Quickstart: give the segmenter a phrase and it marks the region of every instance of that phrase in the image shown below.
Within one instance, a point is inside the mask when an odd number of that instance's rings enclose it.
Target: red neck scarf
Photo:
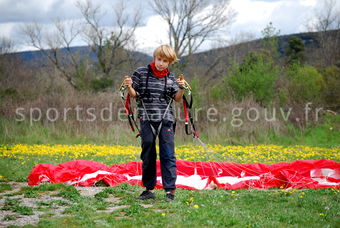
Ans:
[[[169,72],[167,67],[166,69],[165,69],[161,71],[158,71],[155,65],[154,60],[150,65],[150,66],[152,70],[152,72],[156,77],[161,78],[165,77]]]

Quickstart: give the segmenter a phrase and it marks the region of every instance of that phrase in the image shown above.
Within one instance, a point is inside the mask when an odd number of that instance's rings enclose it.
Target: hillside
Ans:
[[[10,54],[20,58],[25,64],[39,66],[47,65],[48,59],[43,53],[42,51],[26,51],[22,52],[19,52]],[[94,60],[96,59],[95,54],[91,51],[89,46],[78,46],[74,47],[71,47],[71,51],[72,53],[76,53],[80,56],[89,56]],[[134,59],[136,62],[141,64],[145,64],[151,61],[152,59],[153,58],[148,55],[140,52],[135,51],[131,51],[130,50],[129,55],[134,57]],[[68,51],[64,48],[62,49],[61,50],[61,54],[64,55],[68,55]]]
[[[227,74],[230,65],[233,60],[240,63],[249,52],[259,50],[261,41],[261,39],[251,41],[237,44],[226,47],[214,49],[194,54],[191,58],[193,64],[185,67],[184,72],[189,77],[196,76],[217,79]],[[292,37],[297,37],[303,40],[305,47],[305,59],[306,63],[315,66],[320,67],[320,58],[325,58],[325,56],[320,56],[320,52],[321,48],[324,52],[340,50],[340,30],[335,30],[324,33],[317,32],[305,33],[301,33],[278,36],[279,56],[279,62],[283,62],[285,57],[289,39]],[[24,63],[30,66],[41,66],[48,65],[48,60],[41,51],[27,51],[10,54],[22,59]],[[152,59],[152,57],[144,53],[136,51],[130,52],[129,54],[133,59],[137,66],[149,63]],[[88,46],[79,46],[77,47],[72,47],[70,52],[78,53],[79,56],[89,56],[95,60],[95,57]],[[329,58],[323,61],[330,65],[333,64],[340,64],[339,62],[340,56],[328,55],[324,53]],[[320,41],[321,37],[325,40],[337,41],[335,46],[331,44],[329,47],[321,47],[322,45]],[[187,57],[183,56],[180,63],[185,63]],[[61,49],[62,54],[67,55],[66,49]]]
[[[319,67],[323,65],[322,62],[326,62],[326,65],[331,65],[333,64],[340,65],[339,59],[340,47],[340,30],[332,30],[334,31],[329,31],[323,34],[319,32],[301,33],[278,36],[279,56],[279,62],[282,63],[285,58],[289,39],[293,37],[297,37],[303,40],[305,47],[304,55],[306,63],[315,66]],[[203,75],[207,77],[216,79],[227,74],[230,65],[233,60],[239,63],[243,61],[244,57],[250,52],[259,50],[261,41],[261,39],[251,41],[237,44],[222,48],[214,49],[196,54],[192,56],[192,59],[194,67],[190,68],[186,73],[189,75],[193,75],[198,76]],[[329,46],[323,47],[320,41],[321,38],[328,41],[329,39]],[[320,56],[321,50],[327,53],[322,53],[328,57],[328,60],[321,59],[326,56]],[[332,51],[334,55],[328,54],[327,52]],[[332,45],[335,41],[336,45]],[[338,50],[338,54],[334,53]]]

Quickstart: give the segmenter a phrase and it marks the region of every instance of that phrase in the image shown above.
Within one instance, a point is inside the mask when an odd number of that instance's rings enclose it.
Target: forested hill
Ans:
[[[24,51],[22,52],[18,52],[11,55],[14,55],[20,57],[23,62],[27,64],[33,64],[37,66],[42,65],[46,65],[46,61],[47,63],[49,61],[42,51]],[[91,50],[89,46],[74,46],[76,47],[71,47],[70,50],[72,53],[76,53],[80,56],[84,57],[88,56],[95,61],[96,60],[95,53],[91,52]],[[133,59],[142,64],[148,62],[153,59],[152,58],[152,57],[144,53],[136,51],[131,51],[130,50],[129,55],[135,58]],[[69,52],[65,49],[67,48],[62,48],[60,54],[63,55],[68,55]]]
[[[336,65],[340,66],[340,30],[331,30],[333,31],[321,32],[300,33],[280,36],[277,37],[278,45],[278,57],[277,61],[282,64],[283,64],[286,58],[289,41],[294,37],[302,40],[304,46],[303,57],[306,64],[318,67],[322,67],[330,65]],[[214,49],[193,55],[192,60],[194,63],[194,69],[190,69],[190,72],[203,72],[204,75],[213,78],[218,78],[227,74],[228,68],[233,61],[240,63],[243,61],[247,54],[251,52],[255,52],[260,50],[263,39],[259,39],[251,41],[240,43],[223,48]]]
[[[226,47],[218,48],[194,54],[191,58],[191,65],[195,67],[185,66],[185,73],[190,76],[206,76],[210,78],[218,78],[225,75],[228,71],[228,68],[233,60],[238,63],[242,62],[246,55],[251,52],[258,51],[261,47],[261,43],[264,39],[259,39],[251,41],[244,42]],[[307,64],[319,67],[325,65],[339,65],[339,54],[333,53],[340,49],[340,30],[331,30],[333,31],[302,33],[278,36],[277,38],[278,44],[278,61],[282,63],[285,59],[287,52],[288,42],[292,37],[296,37],[302,40],[304,45],[304,59]],[[43,66],[47,64],[48,60],[41,51],[25,51],[12,54],[19,57],[27,64],[37,66]],[[135,51],[133,52],[129,52],[129,56],[132,58],[136,65],[146,64],[152,60],[152,56],[139,52]],[[88,56],[95,61],[96,59],[93,53],[89,54],[91,49],[87,46],[81,46],[77,47],[72,47],[71,52],[76,53],[81,56]],[[61,55],[68,55],[66,49],[61,49]],[[182,57],[181,59],[182,63],[188,58]]]

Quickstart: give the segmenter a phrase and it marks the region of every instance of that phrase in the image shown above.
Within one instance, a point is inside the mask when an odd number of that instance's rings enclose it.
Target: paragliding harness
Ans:
[[[127,91],[127,87],[124,83],[121,84],[120,89],[119,89],[125,111],[124,109],[125,114],[127,114],[130,127],[133,132],[135,132],[136,129],[138,133],[136,136],[137,139],[140,135],[140,131],[137,123],[134,117],[134,115],[133,111],[131,107],[131,99],[129,94],[128,92],[126,99],[125,96],[125,92]],[[125,105],[124,103],[125,101]]]
[[[179,77],[182,81],[183,79],[185,83],[183,87],[187,92],[188,90],[188,96],[190,96],[190,101],[189,103],[185,95],[183,95],[183,106],[185,122],[185,131],[187,135],[191,135],[195,138],[198,138],[198,133],[195,126],[193,117],[190,112],[193,104],[192,90],[190,85],[189,85],[187,81],[184,80],[184,76],[182,73]],[[191,128],[190,130],[190,126],[191,124]]]
[[[190,112],[193,102],[192,94],[191,92],[192,90],[189,84],[185,80],[185,84],[182,89],[185,89],[190,97],[190,103],[187,99],[183,94],[183,105],[185,121],[185,131],[187,135],[191,135],[195,138],[198,138],[198,133],[195,126],[193,118]],[[123,102],[126,101],[123,104],[125,108],[125,113],[127,114],[130,127],[134,133],[137,128],[138,133],[136,138],[140,136],[140,131],[136,122],[133,111],[131,107],[131,99],[128,93],[125,100],[125,93],[127,89],[123,82],[120,87],[120,94]],[[152,102],[151,94],[149,89],[148,91],[148,82],[151,75],[151,70],[149,65],[148,67],[148,74],[146,80],[146,87],[142,94],[138,94],[137,101],[141,103],[148,121],[151,121],[147,113],[145,105],[143,101],[144,97],[148,102]],[[165,77],[164,94],[162,98],[162,96],[158,99],[165,99],[167,103],[167,107],[163,114],[162,119],[163,120],[171,105],[174,99],[167,94],[167,74]],[[162,127],[162,120],[157,129],[151,124],[150,124],[152,131],[155,136],[159,136],[158,135]],[[179,75],[180,79],[184,80],[184,75]]]
[[[170,108],[173,101],[173,98],[168,95],[167,92],[167,78],[169,74],[168,74],[163,78],[165,78],[164,89],[163,98],[161,95],[159,98],[160,100],[165,99],[167,106],[164,112],[159,125],[158,124],[157,130],[151,123],[150,126],[152,131],[156,138],[160,132],[161,129],[163,124],[163,120],[167,113]],[[150,124],[151,122],[151,121],[146,109],[143,99],[144,99],[145,97],[149,104],[150,103],[152,102],[153,98],[151,98],[150,90],[148,90],[148,83],[149,79],[152,75],[151,74],[152,71],[150,66],[148,66],[148,72],[146,80],[146,87],[142,94],[140,94],[137,98],[138,102],[140,102],[141,103],[144,110],[145,115]]]

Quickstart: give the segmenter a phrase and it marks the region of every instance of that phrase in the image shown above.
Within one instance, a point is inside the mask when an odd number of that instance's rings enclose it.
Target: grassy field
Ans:
[[[144,202],[139,202],[134,199],[142,188],[123,184],[113,188],[109,187],[92,197],[81,196],[73,186],[66,186],[61,184],[51,185],[47,184],[36,187],[24,187],[17,194],[32,198],[38,198],[37,207],[31,208],[20,207],[20,202],[11,201],[8,195],[2,210],[12,210],[25,217],[36,210],[44,212],[40,217],[38,227],[141,227],[188,227],[192,226],[197,227],[337,227],[339,223],[339,190],[334,189],[290,191],[282,190],[261,191],[255,190],[242,190],[230,191],[222,190],[194,191],[178,189],[176,193],[176,200],[170,203],[163,200],[164,192],[156,189],[157,199]],[[50,191],[64,199],[56,201],[39,201],[40,196]],[[113,205],[122,208],[111,212],[106,212],[113,204],[106,200],[112,195],[119,199]],[[59,205],[67,206],[60,217],[55,217],[51,209]]]
[[[139,160],[140,146],[98,145],[87,144],[79,145],[38,145],[14,144],[14,145],[0,145],[0,202],[4,202],[1,211],[8,213],[1,222],[14,221],[39,213],[39,222],[34,226],[41,227],[131,227],[139,226],[146,227],[154,226],[159,227],[187,227],[191,226],[200,227],[336,227],[340,225],[340,204],[339,189],[329,189],[315,190],[311,189],[297,190],[274,189],[266,190],[249,189],[245,190],[225,190],[221,189],[198,191],[180,189],[176,190],[176,201],[168,203],[164,199],[165,195],[162,190],[156,190],[157,199],[144,202],[135,201],[135,197],[143,190],[141,187],[124,184],[114,187],[105,188],[93,196],[82,196],[75,187],[61,184],[46,184],[34,187],[22,187],[18,189],[12,189],[11,181],[26,181],[30,171],[36,164],[45,163],[58,164],[62,162],[78,159],[94,160],[109,165]],[[177,158],[182,160],[205,161],[230,161],[243,163],[260,162],[272,164],[276,162],[315,159],[329,159],[340,161],[340,147],[327,148],[304,146],[289,146],[267,145],[237,146],[209,145],[209,151],[204,151],[203,147],[192,145],[181,145],[176,148]],[[24,203],[32,198],[36,204],[28,206]],[[60,209],[60,215],[54,212]],[[31,224],[25,227],[33,227]]]
[[[140,140],[135,138],[136,133],[132,133],[127,122],[89,123],[76,122],[46,123],[25,121],[21,122],[7,119],[0,115],[0,144],[85,144],[108,145],[116,144],[128,146],[129,145],[140,146]],[[331,147],[340,146],[340,115],[325,115],[317,125],[310,124],[301,129],[290,123],[286,123],[281,127],[285,130],[274,130],[269,127],[261,127],[262,123],[249,123],[242,128],[233,128],[227,124],[223,123],[208,124],[203,122],[196,123],[200,134],[200,138],[206,143],[227,145],[271,144],[290,146],[295,145],[301,145],[317,147]],[[197,144],[190,136],[185,135],[184,130],[184,123],[177,123],[175,139],[176,145]]]

